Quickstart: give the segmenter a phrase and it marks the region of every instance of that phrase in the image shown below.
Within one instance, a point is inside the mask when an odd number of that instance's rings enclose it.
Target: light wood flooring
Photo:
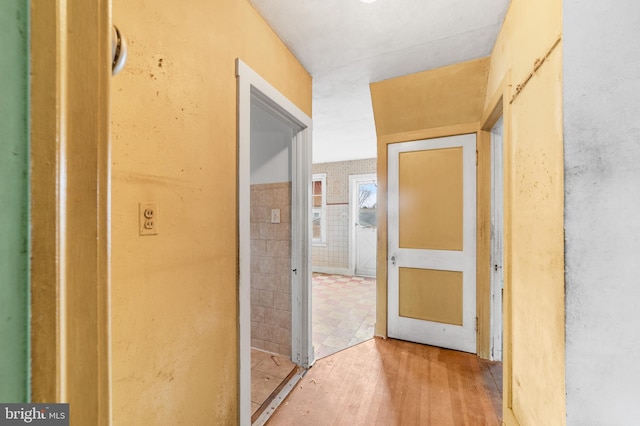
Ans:
[[[382,425],[386,426],[431,425],[435,426],[484,425],[499,425],[501,421],[502,383],[501,363],[482,360],[474,355],[391,339],[385,340],[376,338],[320,360],[315,364],[268,421],[268,426],[289,425],[321,426],[334,425]]]

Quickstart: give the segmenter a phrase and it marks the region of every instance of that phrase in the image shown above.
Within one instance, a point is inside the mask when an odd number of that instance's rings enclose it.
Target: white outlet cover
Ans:
[[[280,223],[280,209],[272,209],[271,212],[271,223]]]

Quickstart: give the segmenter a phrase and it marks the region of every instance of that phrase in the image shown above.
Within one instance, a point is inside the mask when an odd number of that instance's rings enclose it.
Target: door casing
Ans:
[[[251,328],[250,305],[250,189],[251,103],[256,101],[295,131],[292,142],[292,266],[292,362],[304,368],[309,368],[314,361],[311,333],[311,203],[310,195],[311,177],[311,119],[296,106],[241,60],[236,59],[236,74],[238,81],[238,220],[239,264],[238,290],[239,336],[239,422],[242,426],[251,424]]]
[[[388,194],[388,260],[387,264],[388,302],[388,336],[417,341],[414,336],[421,333],[424,325],[429,322],[400,317],[398,291],[391,291],[399,282],[398,274],[401,267],[411,267],[417,263],[424,264],[426,269],[463,272],[463,317],[461,326],[441,323],[428,326],[434,333],[420,342],[469,352],[476,353],[476,191],[476,170],[475,166],[476,133],[392,144],[388,145],[388,179],[389,183]],[[398,178],[391,171],[399,172],[399,156],[401,152],[416,152],[424,150],[453,148],[462,146],[463,182],[463,197],[464,201],[463,218],[463,247],[462,251],[436,250],[414,250],[401,248],[398,235],[400,205],[398,190]],[[423,258],[426,253],[430,258]],[[437,328],[442,333],[436,333]]]
[[[30,12],[30,140],[31,263],[30,267],[31,321],[31,401],[39,403],[68,402],[73,406],[74,424],[110,425],[112,421],[111,323],[111,129],[110,106],[111,62],[111,1],[73,2],[32,0]]]
[[[503,210],[504,203],[503,178],[503,122],[502,117],[494,124],[491,133],[491,230],[490,234],[491,242],[491,331],[491,338],[490,359],[496,361],[502,361],[502,333],[503,329],[502,314],[502,305],[504,273],[503,237],[504,233]]]

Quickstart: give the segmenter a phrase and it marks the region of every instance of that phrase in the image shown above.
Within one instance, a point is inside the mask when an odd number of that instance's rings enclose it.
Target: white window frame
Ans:
[[[312,175],[312,199],[313,197],[313,182],[320,181],[322,182],[322,189],[321,194],[322,200],[321,207],[315,207],[312,202],[312,221],[316,217],[316,213],[320,213],[320,238],[313,238],[312,242],[314,246],[325,246],[327,241],[326,236],[327,231],[326,196],[326,173],[318,173]]]

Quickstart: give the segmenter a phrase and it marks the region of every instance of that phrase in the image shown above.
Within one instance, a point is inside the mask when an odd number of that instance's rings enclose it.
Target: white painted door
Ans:
[[[377,249],[376,245],[377,233],[377,183],[375,178],[369,178],[367,179],[355,179],[355,189],[353,193],[354,197],[352,200],[355,231],[355,275],[364,276],[375,276],[376,272],[376,253]]]
[[[472,134],[388,145],[389,207],[388,258],[388,333],[389,337],[474,353],[476,352],[476,225],[476,135]]]

